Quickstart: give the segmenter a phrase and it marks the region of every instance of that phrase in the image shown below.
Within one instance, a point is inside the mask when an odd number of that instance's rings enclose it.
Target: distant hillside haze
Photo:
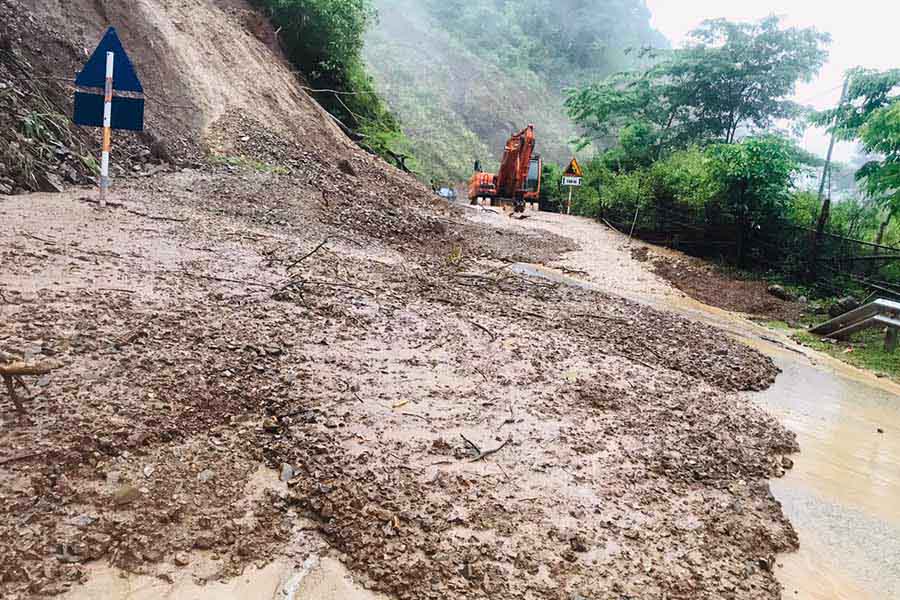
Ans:
[[[364,54],[377,88],[401,121],[411,143],[410,152],[417,159],[417,171],[422,178],[453,182],[467,179],[477,158],[486,167],[495,168],[508,135],[531,123],[536,127],[539,151],[547,161],[565,163],[571,156],[577,131],[563,108],[563,89],[590,82],[635,64],[636,57],[627,50],[648,46],[669,47],[665,38],[650,26],[650,14],[643,0],[565,0],[551,3],[540,0],[375,0],[380,19],[367,36]]]

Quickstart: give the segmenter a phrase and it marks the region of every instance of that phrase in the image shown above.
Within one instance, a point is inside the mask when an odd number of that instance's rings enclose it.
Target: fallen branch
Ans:
[[[507,438],[501,445],[496,448],[484,451],[483,451],[473,442],[467,438],[461,433],[460,435],[464,441],[468,443],[477,452],[477,456],[470,460],[471,463],[477,462],[486,458],[502,450],[511,440],[511,438]]]
[[[142,212],[131,209],[127,209],[128,213],[153,220],[160,221],[178,222],[179,223],[187,222],[190,219],[184,218],[179,218],[159,216],[150,215]]]
[[[625,235],[615,227],[608,221],[605,218],[601,220],[610,228],[621,235]]]
[[[99,205],[99,200],[86,197],[82,197],[77,200],[87,203]],[[110,201],[106,201],[106,206],[113,208],[120,208],[124,206],[124,204],[116,202]]]
[[[302,262],[315,254],[325,246],[331,239],[330,237],[326,237],[322,242],[311,251],[305,255],[291,263],[287,268],[289,270],[295,267]]]
[[[461,438],[475,450],[476,454],[480,455],[481,453],[481,449],[473,442],[467,438],[464,434],[460,433]]]
[[[38,236],[25,232],[21,232],[21,235],[42,242],[46,244],[55,245],[58,242],[51,240],[42,238]]]
[[[29,392],[27,385],[21,378],[23,376],[39,376],[48,374],[54,370],[60,368],[59,363],[48,363],[50,362],[29,364],[21,361],[9,362],[11,363],[0,364],[0,375],[4,381],[10,399],[14,405],[17,412],[24,413],[25,411],[24,405],[16,393],[15,388],[17,384]],[[32,400],[33,396],[25,398],[25,400]]]
[[[416,414],[415,413],[403,412],[401,415],[420,419],[425,421],[429,423],[430,425],[431,421],[428,417],[422,415]]]
[[[0,376],[7,377],[36,376],[45,375],[61,367],[58,363],[53,363],[47,362],[30,364],[20,361],[4,364],[0,364]]]
[[[660,367],[660,365],[652,365],[643,360],[636,357],[630,354],[622,352],[619,355],[631,361],[642,365],[652,370],[658,370]]]
[[[467,321],[477,328],[483,331],[489,335],[492,341],[496,341],[497,337],[493,332],[484,326],[468,318]]]
[[[232,283],[256,287],[262,287],[272,289],[276,291],[280,289],[275,285],[251,281],[234,279],[200,274],[190,272],[186,270],[179,272],[189,277],[227,283]],[[172,273],[179,273],[174,271],[169,271]]]
[[[0,459],[0,465],[4,465],[21,460],[32,458],[44,455],[45,453],[43,450],[38,452],[32,452],[19,454],[14,456],[3,459]]]

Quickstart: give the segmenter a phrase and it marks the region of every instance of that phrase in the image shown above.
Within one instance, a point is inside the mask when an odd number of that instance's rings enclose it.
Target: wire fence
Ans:
[[[860,290],[882,297],[900,300],[900,248],[852,238],[827,230],[819,241],[816,262],[811,261],[816,236],[814,229],[798,225],[782,217],[761,211],[738,214],[708,206],[697,208],[676,204],[659,203],[650,207],[644,207],[635,214],[633,209],[603,210],[599,216],[621,231],[630,232],[633,226],[635,236],[648,242],[683,251],[688,254],[711,259],[749,271],[775,273],[785,279],[813,286],[826,295],[859,295]]]

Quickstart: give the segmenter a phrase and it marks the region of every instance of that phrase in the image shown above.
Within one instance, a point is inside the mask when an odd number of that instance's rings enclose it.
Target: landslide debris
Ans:
[[[654,272],[691,297],[709,305],[758,317],[787,321],[796,321],[804,310],[804,304],[778,297],[770,292],[768,283],[762,280],[740,278],[700,259],[686,256],[672,257],[654,253],[646,246],[635,247],[632,252],[635,258],[644,261],[651,260]]]
[[[523,277],[503,267],[508,261],[547,261],[572,248],[571,242],[548,234],[519,235],[478,225],[392,169],[361,154],[346,155],[356,175],[332,167],[333,157],[280,141],[284,159],[269,169],[252,145],[259,124],[222,119],[219,124],[249,137],[239,152],[254,159],[132,181],[117,197],[128,207],[100,213],[76,194],[6,200],[0,208],[15,228],[0,233],[2,316],[0,347],[26,357],[52,357],[64,367],[30,384],[37,393],[22,418],[0,401],[0,588],[4,597],[25,598],[64,591],[89,576],[91,561],[107,561],[123,569],[165,577],[200,552],[210,552],[219,566],[210,579],[233,576],[248,564],[265,564],[293,545],[300,515],[367,586],[405,598],[512,597],[559,598],[631,595],[778,597],[771,556],[796,546],[796,538],[764,481],[783,472],[782,456],[797,450],[793,436],[736,391],[763,389],[777,374],[772,362],[714,329],[611,296]],[[461,434],[485,450],[501,448],[480,462]],[[284,471],[289,482],[260,487],[261,465],[275,482]]]
[[[222,580],[285,555],[297,558],[323,542],[370,587],[405,598],[779,597],[772,556],[796,546],[796,537],[765,482],[783,472],[795,438],[738,391],[764,389],[778,373],[771,361],[715,330],[623,299],[517,275],[504,267],[512,261],[547,262],[574,248],[570,240],[545,233],[521,234],[476,224],[403,174],[354,148],[303,93],[286,67],[274,60],[263,36],[246,32],[246,6],[239,1],[39,2],[23,27],[39,36],[54,28],[65,42],[47,60],[78,62],[77,43],[89,48],[101,21],[121,22],[127,47],[152,67],[143,73],[166,101],[148,113],[175,157],[121,184],[114,194],[123,207],[100,211],[80,192],[0,199],[0,216],[11,226],[0,231],[0,351],[32,360],[53,359],[61,368],[31,380],[25,417],[0,395],[0,596],[17,600],[63,593],[88,577],[98,561],[165,579],[202,557],[213,565],[202,581]],[[199,160],[175,130],[204,141],[209,160]],[[181,60],[195,66],[190,83],[166,70]],[[5,11],[23,8],[16,0],[0,0]],[[479,461],[472,447],[496,451]],[[23,56],[37,69],[33,50]]]

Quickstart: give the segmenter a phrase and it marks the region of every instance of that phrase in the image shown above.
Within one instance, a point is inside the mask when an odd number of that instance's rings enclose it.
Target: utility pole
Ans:
[[[818,203],[820,207],[817,223],[810,254],[810,260],[807,272],[808,279],[811,283],[816,279],[818,254],[826,225],[830,216],[831,202],[831,194],[825,195],[826,178],[830,175],[831,162],[836,138],[836,131],[832,130],[831,137],[825,164],[820,184],[818,196]],[[844,81],[838,108],[839,109],[844,105],[849,85],[849,74]],[[836,126],[839,115],[835,115],[834,125]]]

